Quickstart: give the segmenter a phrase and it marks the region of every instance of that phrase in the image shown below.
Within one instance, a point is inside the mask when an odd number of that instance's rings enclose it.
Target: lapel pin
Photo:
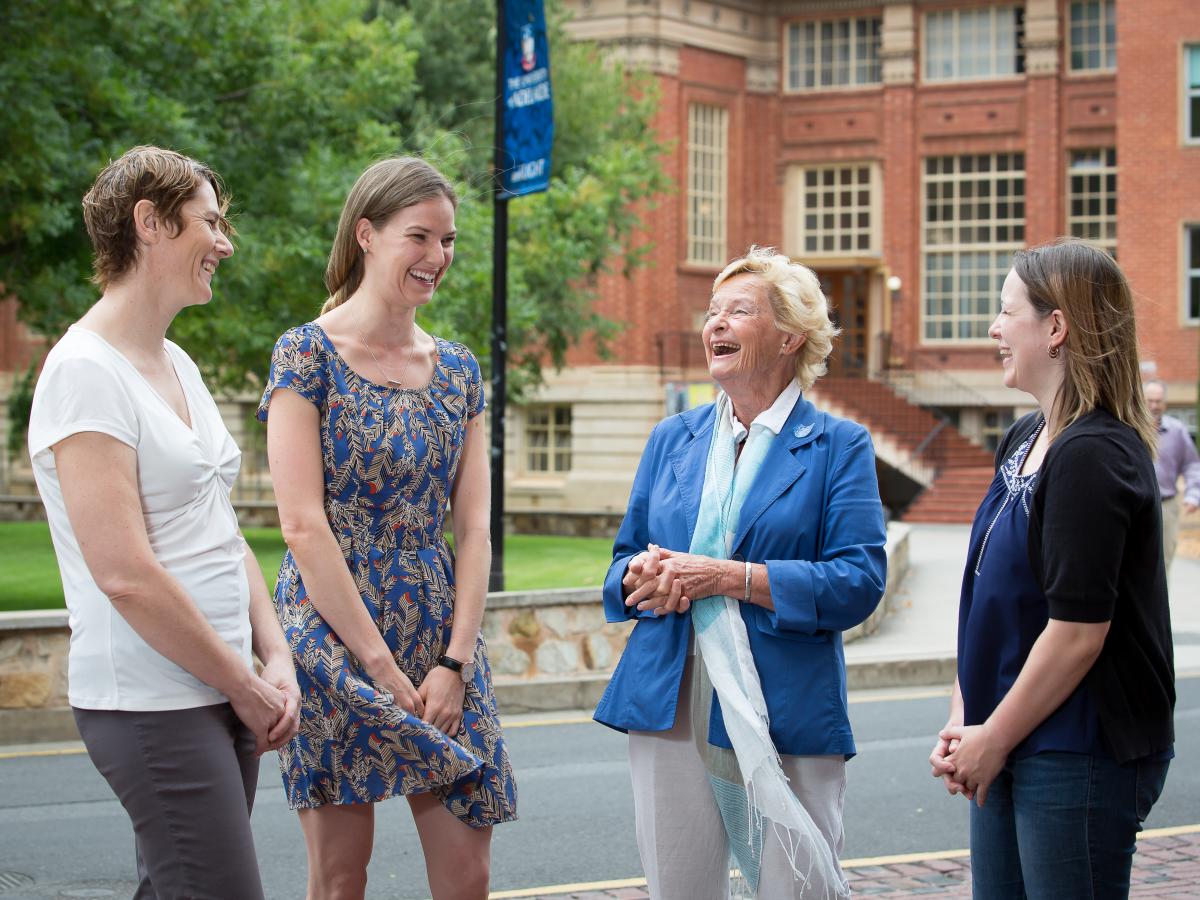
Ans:
[[[797,426],[793,429],[793,433],[796,438],[804,438],[813,430],[813,424],[807,424],[802,426]]]

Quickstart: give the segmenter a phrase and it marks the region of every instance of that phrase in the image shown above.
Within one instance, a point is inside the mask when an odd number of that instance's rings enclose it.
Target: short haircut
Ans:
[[[202,181],[206,181],[214,188],[221,216],[220,228],[228,237],[236,233],[225,217],[229,198],[217,173],[206,165],[172,150],[142,145],[131,149],[103,169],[83,198],[83,213],[85,225],[93,246],[93,282],[103,290],[127,274],[136,266],[140,250],[133,215],[135,204],[144,199],[152,202],[160,218],[178,233],[182,228],[181,207],[194,196]]]
[[[797,353],[796,378],[802,390],[808,390],[827,370],[826,360],[832,351],[833,340],[841,331],[830,321],[827,300],[813,271],[771,248],[752,246],[746,255],[729,263],[713,282],[713,291],[726,281],[741,274],[754,274],[765,281],[777,328],[784,332],[805,336],[805,342]]]

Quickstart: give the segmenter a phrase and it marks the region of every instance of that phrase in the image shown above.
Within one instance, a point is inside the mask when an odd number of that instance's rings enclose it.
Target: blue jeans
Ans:
[[[1110,759],[1068,752],[1045,752],[1010,762],[990,786],[983,809],[971,803],[970,836],[974,900],[1095,900],[1128,897],[1136,833],[1163,789],[1169,761],[1136,761],[1121,765]]]

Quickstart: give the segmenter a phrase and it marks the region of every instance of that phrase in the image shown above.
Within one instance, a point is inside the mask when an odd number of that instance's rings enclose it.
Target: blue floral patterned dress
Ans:
[[[363,600],[403,672],[418,686],[447,649],[455,599],[453,558],[443,535],[445,513],[464,443],[466,423],[485,407],[478,363],[465,346],[435,338],[437,361],[431,382],[423,389],[395,389],[372,383],[350,369],[320,326],[311,322],[285,332],[276,344],[258,417],[265,422],[273,391],[289,387],[319,409],[325,489],[325,511]],[[279,752],[284,783],[291,808],[374,802],[393,796],[430,791],[456,816],[475,828],[515,819],[515,785],[496,710],[494,691],[481,635],[475,649],[476,674],[465,693],[464,726],[455,740],[399,707],[371,679],[310,602],[290,549],[283,558],[274,593],[275,606],[293,655],[302,699],[300,734]]]

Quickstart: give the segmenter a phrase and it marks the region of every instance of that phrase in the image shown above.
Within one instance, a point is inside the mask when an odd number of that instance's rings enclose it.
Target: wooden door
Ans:
[[[866,377],[868,357],[868,281],[866,272],[861,270],[825,270],[817,273],[823,290],[829,303],[831,320],[843,331],[835,340],[833,351],[828,362],[829,374],[840,377]]]

